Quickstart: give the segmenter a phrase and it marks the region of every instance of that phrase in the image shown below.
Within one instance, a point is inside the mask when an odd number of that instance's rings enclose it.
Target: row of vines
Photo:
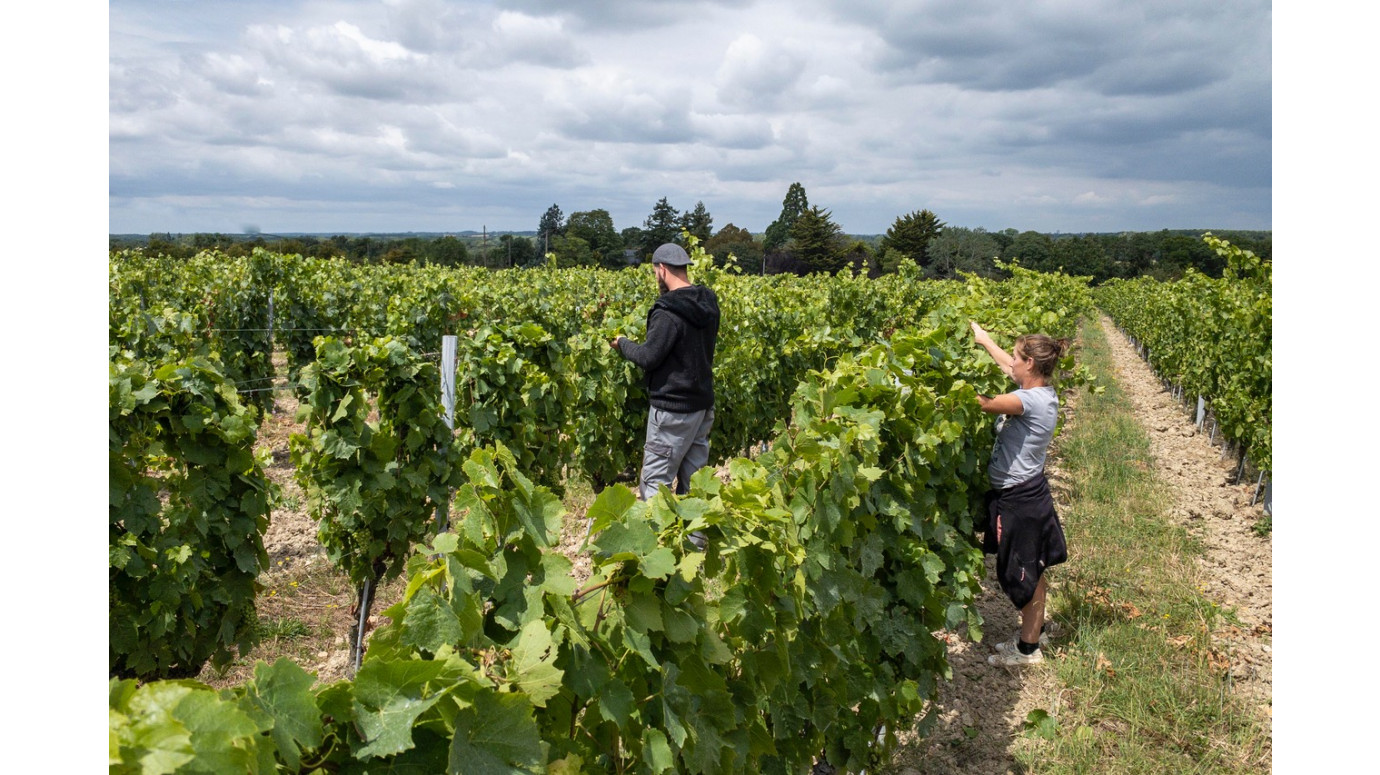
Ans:
[[[973,533],[992,434],[975,396],[1005,390],[1004,375],[972,345],[967,322],[979,319],[1005,343],[1026,330],[1069,336],[1092,303],[1082,280],[1015,269],[1009,281],[742,277],[714,267],[698,249],[694,280],[716,288],[724,319],[715,371],[718,417],[711,447],[728,468],[726,481],[703,469],[683,498],[665,493],[643,503],[615,478],[635,466],[647,406],[639,375],[606,345],[616,332],[637,339],[655,287],[645,272],[377,269],[259,253],[241,263],[208,254],[176,267],[136,254],[111,255],[111,772],[801,772],[820,756],[852,771],[876,765],[921,712],[948,668],[936,629],[965,625],[979,638],[981,623],[972,605],[983,567]],[[272,403],[260,359],[274,343],[286,351],[308,431],[292,440],[293,461],[332,560],[358,584],[406,572],[409,582],[353,679],[322,686],[290,660],[258,665],[253,681],[221,692],[179,677],[252,648],[253,580],[264,559],[261,538],[274,493],[253,450],[256,420]],[[556,545],[564,514],[559,488],[571,477],[588,478],[600,492],[588,513],[594,576],[579,589]],[[431,352],[448,333],[460,336],[460,412],[453,431],[440,420],[439,372]],[[445,504],[451,528],[439,533],[432,512]],[[703,552],[686,539],[697,530],[709,538]],[[751,457],[740,454],[764,440],[771,449]]]
[[[1182,280],[1162,282],[1147,278],[1115,280],[1094,290],[1097,303],[1130,336],[1145,349],[1149,363],[1161,378],[1183,390],[1185,396],[1200,396],[1208,401],[1224,438],[1235,445],[1262,472],[1272,468],[1272,265],[1249,252],[1209,235],[1204,239],[1228,262],[1222,278],[1216,280],[1189,268]]]

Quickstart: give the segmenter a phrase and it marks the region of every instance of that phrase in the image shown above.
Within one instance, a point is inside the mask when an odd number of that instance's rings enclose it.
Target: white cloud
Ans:
[[[344,20],[330,25],[297,30],[281,25],[253,25],[246,32],[246,42],[250,50],[261,59],[266,67],[286,77],[273,79],[287,88],[309,95],[323,93],[349,97],[400,102],[442,98],[449,92],[444,68],[434,66],[429,55],[412,52],[397,42],[370,37],[357,26]]]
[[[310,30],[309,35],[319,39],[328,46],[347,40],[354,45],[376,64],[380,64],[400,60],[425,60],[425,55],[412,53],[404,46],[394,41],[378,40],[368,37],[356,26],[340,20],[327,31],[319,30]]]
[[[716,73],[715,80],[720,98],[727,104],[746,109],[778,106],[800,77],[805,67],[806,56],[781,43],[768,43],[751,33],[739,37],[730,44]]]

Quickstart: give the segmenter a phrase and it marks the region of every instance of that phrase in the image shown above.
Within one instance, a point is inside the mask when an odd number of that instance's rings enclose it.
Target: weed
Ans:
[[[292,640],[306,637],[311,634],[311,628],[307,623],[295,617],[287,617],[280,619],[260,619],[258,625],[259,636],[263,640]]]

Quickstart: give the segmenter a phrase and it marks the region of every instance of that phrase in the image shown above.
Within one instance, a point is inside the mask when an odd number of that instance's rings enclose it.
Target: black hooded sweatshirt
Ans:
[[[620,339],[619,353],[646,371],[651,405],[667,411],[686,413],[713,408],[714,394],[712,369],[720,317],[716,294],[706,286],[692,285],[661,294],[647,314],[647,342],[640,345],[626,339]]]

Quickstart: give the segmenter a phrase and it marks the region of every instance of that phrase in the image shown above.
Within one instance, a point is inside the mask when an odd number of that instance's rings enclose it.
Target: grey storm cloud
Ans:
[[[200,230],[216,223],[257,223],[267,230],[312,231],[313,224],[350,223],[376,231],[476,227],[530,229],[554,200],[566,211],[608,208],[619,227],[639,224],[662,195],[683,208],[703,200],[716,220],[760,230],[776,215],[788,184],[797,181],[851,233],[881,233],[896,216],[927,206],[955,225],[1075,230],[1083,222],[1134,228],[1177,228],[1222,216],[1218,228],[1269,228],[1272,131],[1270,5],[1264,2],[1185,0],[1143,5],[1091,0],[1013,4],[988,0],[858,3],[835,0],[767,0],[571,3],[549,1],[337,0],[203,4],[118,0],[110,5],[110,218],[112,231]]]
[[[689,116],[688,96],[683,88],[643,88],[632,78],[617,78],[600,73],[591,78],[575,77],[562,79],[546,100],[558,125],[569,138],[605,142],[648,143],[671,143],[690,142],[696,137]]]
[[[1214,4],[1178,1],[1152,3],[1042,2],[1023,4],[1017,13],[1009,3],[986,0],[929,0],[869,5],[835,4],[835,14],[873,26],[888,48],[880,61],[887,67],[929,82],[944,82],[981,90],[1024,90],[1077,82],[1104,95],[1176,93],[1200,87],[1262,65],[1264,80],[1269,78],[1269,2],[1226,2]]]
[[[689,17],[700,16],[711,10],[730,10],[747,8],[753,5],[753,0],[658,0],[652,3],[641,0],[605,0],[601,2],[568,2],[564,0],[509,0],[505,5],[534,15],[553,16],[569,19],[575,27],[586,30],[664,29]],[[692,45],[692,40],[671,38],[667,41],[667,45]]]

